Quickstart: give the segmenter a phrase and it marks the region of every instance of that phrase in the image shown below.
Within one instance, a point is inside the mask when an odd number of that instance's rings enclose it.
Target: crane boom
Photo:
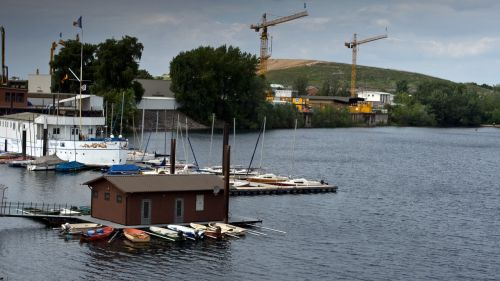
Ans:
[[[260,23],[255,25],[251,24],[251,29],[253,29],[257,32],[262,28],[268,27],[269,26],[273,26],[282,23],[286,22],[303,17],[308,16],[308,12],[307,11],[303,11],[292,15],[281,17],[270,21],[266,21],[266,14],[263,15],[263,21]]]
[[[353,39],[351,42],[345,42],[345,46],[352,49],[352,60],[351,81],[351,97],[354,98],[356,97],[356,70],[357,50],[359,45],[377,40],[387,38],[387,34],[375,36],[361,40],[357,41],[357,34],[354,34]]]
[[[268,53],[268,35],[267,28],[272,26],[286,22],[303,17],[308,15],[307,11],[304,11],[287,16],[281,17],[267,22],[267,14],[265,13],[263,14],[261,23],[251,25],[250,28],[255,30],[258,33],[261,29],[260,44],[260,52],[259,73],[264,75],[267,70],[267,61],[270,56]]]

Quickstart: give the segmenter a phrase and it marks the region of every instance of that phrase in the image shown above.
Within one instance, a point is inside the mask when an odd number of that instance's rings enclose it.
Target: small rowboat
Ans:
[[[94,230],[89,230],[85,232],[82,233],[81,240],[84,241],[94,241],[103,239],[108,237],[113,233],[114,229],[115,228],[107,226],[102,228],[98,228]]]
[[[94,230],[98,228],[102,227],[102,225],[95,223],[80,223],[72,224],[66,223],[61,225],[61,232],[65,234],[70,234],[74,235],[76,234],[80,234],[89,230]]]
[[[217,227],[211,227],[199,224],[194,223],[190,223],[190,226],[196,230],[203,230],[205,236],[210,238],[219,240],[223,238],[224,236],[220,227],[216,226]]]
[[[144,231],[138,229],[130,228],[126,228],[122,230],[126,238],[132,242],[137,243],[138,243],[150,242],[150,236]]]
[[[183,234],[176,231],[164,228],[152,226],[149,229],[151,232],[166,239],[170,241],[184,241],[185,239],[184,235]]]
[[[209,226],[212,227],[220,227],[223,234],[228,234],[232,235],[241,236],[246,235],[246,229],[232,225],[223,223],[209,223]]]
[[[185,237],[192,240],[203,239],[204,237],[204,231],[202,230],[196,230],[192,228],[184,226],[178,225],[168,225],[167,227],[172,230],[179,232],[179,231],[182,232]]]

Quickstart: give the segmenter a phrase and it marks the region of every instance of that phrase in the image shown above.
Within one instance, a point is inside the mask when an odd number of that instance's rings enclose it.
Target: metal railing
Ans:
[[[69,204],[48,203],[26,202],[10,202],[2,200],[0,204],[0,216],[35,217],[77,217],[82,215],[81,210],[77,206]]]

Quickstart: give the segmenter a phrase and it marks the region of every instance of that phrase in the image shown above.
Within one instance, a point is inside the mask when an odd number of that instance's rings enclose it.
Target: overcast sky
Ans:
[[[351,40],[353,33],[358,33],[358,40],[384,33],[387,27],[389,38],[361,45],[358,55],[358,64],[363,65],[422,73],[458,82],[473,82],[493,85],[500,84],[500,0],[433,0],[411,1],[384,0],[346,1],[308,0],[306,5],[310,16],[272,27],[268,30],[273,38],[272,58],[313,59],[344,63],[351,63],[351,50],[344,47],[344,42]],[[10,76],[18,76],[25,79],[39,68],[41,73],[47,73],[51,42],[59,39],[59,32],[63,33],[63,39],[74,38],[79,29],[72,26],[73,21],[83,15],[83,42],[99,43],[109,38],[119,39],[125,35],[137,37],[144,46],[140,67],[145,69],[155,76],[168,73],[170,60],[180,52],[193,49],[201,45],[219,46],[224,44],[237,46],[244,51],[259,55],[259,35],[248,26],[259,22],[263,13],[268,13],[268,19],[291,14],[304,9],[304,1],[292,0],[171,0],[73,1],[49,0],[43,1],[1,0],[0,23],[6,29],[6,61]]]

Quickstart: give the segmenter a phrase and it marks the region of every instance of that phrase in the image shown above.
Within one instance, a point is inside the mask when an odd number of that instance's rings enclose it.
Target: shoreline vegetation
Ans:
[[[179,53],[170,63],[171,89],[181,106],[178,110],[191,118],[195,123],[210,127],[212,116],[215,112],[217,122],[232,123],[235,118],[237,128],[255,130],[261,128],[265,116],[267,120],[266,129],[293,128],[297,119],[299,128],[304,126],[304,116],[292,105],[272,105],[266,102],[266,93],[270,92],[269,84],[274,83],[292,86],[298,95],[304,95],[306,86],[316,86],[319,90],[318,95],[333,96],[348,96],[350,84],[350,64],[306,61],[294,65],[290,60],[285,65],[292,63],[291,67],[274,67],[264,76],[256,73],[259,61],[256,56],[242,51],[237,47],[223,45],[218,47],[201,46],[195,49]],[[478,85],[474,83],[457,83],[421,74],[371,67],[357,66],[359,89],[376,90],[395,94],[394,105],[387,105],[388,126],[475,127],[485,124],[500,124],[500,85]],[[124,36],[120,39],[108,39],[98,44],[83,44],[83,64],[84,78],[92,82],[84,93],[102,96],[108,105],[113,104],[119,109],[124,102],[123,111],[108,117],[107,123],[116,122],[117,116],[123,114],[124,127],[131,131],[134,119],[138,112],[136,107],[145,91],[135,78],[153,78],[147,71],[138,68],[144,46],[134,37]],[[50,64],[54,71],[52,76],[54,92],[78,92],[77,84],[68,82],[67,68],[78,69],[81,43],[75,40],[68,40]],[[353,121],[348,110],[329,107],[320,110],[312,110],[310,126],[314,128],[357,127],[366,125]]]

